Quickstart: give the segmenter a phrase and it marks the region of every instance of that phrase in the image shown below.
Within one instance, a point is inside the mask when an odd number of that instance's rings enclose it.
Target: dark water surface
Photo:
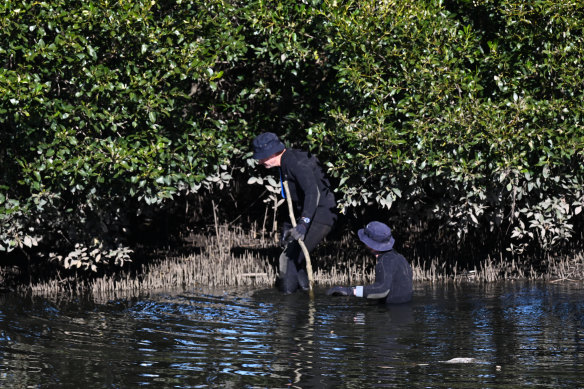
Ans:
[[[414,302],[398,306],[383,306],[355,298],[324,296],[324,290],[317,290],[314,301],[305,294],[284,296],[273,290],[200,291],[196,289],[105,301],[100,303],[0,295],[0,388],[128,388],[141,387],[164,388],[290,388],[438,387],[443,388],[507,388],[527,386],[544,387],[584,387],[584,288],[581,282],[545,283],[516,283],[451,286],[424,284],[416,285]],[[454,358],[474,358],[470,363],[447,363]]]

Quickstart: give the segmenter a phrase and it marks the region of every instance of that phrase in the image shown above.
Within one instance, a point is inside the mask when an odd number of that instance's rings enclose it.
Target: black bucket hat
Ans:
[[[358,235],[360,240],[369,247],[377,251],[383,252],[384,251],[388,251],[392,249],[395,241],[391,233],[391,229],[383,223],[376,221],[372,221],[362,229],[358,230]]]
[[[270,132],[266,132],[259,135],[253,140],[253,145],[254,151],[253,158],[258,160],[267,158],[285,149],[285,145],[280,141],[276,134]]]

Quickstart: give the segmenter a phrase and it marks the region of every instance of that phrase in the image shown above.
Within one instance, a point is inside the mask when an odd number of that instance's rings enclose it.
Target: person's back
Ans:
[[[297,211],[301,213],[301,216],[306,216],[321,223],[332,226],[336,220],[336,205],[334,195],[330,187],[330,183],[328,179],[325,175],[321,164],[317,158],[309,153],[295,149],[287,149],[282,157],[281,171],[284,179],[288,180],[291,196]],[[310,194],[317,197],[308,199],[305,197]]]
[[[395,251],[393,250],[383,254],[380,259],[379,264],[383,263],[383,267],[387,278],[387,276],[391,277],[390,291],[385,300],[386,303],[402,303],[411,301],[413,293],[413,289],[412,282],[413,274],[411,266],[403,256]]]

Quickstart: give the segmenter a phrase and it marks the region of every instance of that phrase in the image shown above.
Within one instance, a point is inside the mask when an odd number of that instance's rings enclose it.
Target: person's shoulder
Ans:
[[[298,158],[298,157],[302,152],[301,150],[293,148],[286,148],[285,153],[284,151],[284,156],[287,156],[287,158]]]
[[[407,261],[403,255],[396,251],[397,250],[392,249],[392,250],[386,252],[381,256],[385,259],[389,261],[403,261],[407,262]]]
[[[302,159],[301,150],[291,148],[287,148],[282,156],[282,163],[283,163],[289,166],[293,166],[298,164],[301,159]]]

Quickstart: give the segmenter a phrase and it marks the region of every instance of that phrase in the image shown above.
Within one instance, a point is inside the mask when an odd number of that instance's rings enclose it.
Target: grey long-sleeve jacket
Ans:
[[[400,254],[393,250],[380,254],[375,270],[375,281],[373,284],[364,286],[357,286],[355,293],[357,297],[363,297],[371,299],[385,299],[385,303],[403,303],[411,300],[413,292],[412,277],[412,268],[405,258]]]

